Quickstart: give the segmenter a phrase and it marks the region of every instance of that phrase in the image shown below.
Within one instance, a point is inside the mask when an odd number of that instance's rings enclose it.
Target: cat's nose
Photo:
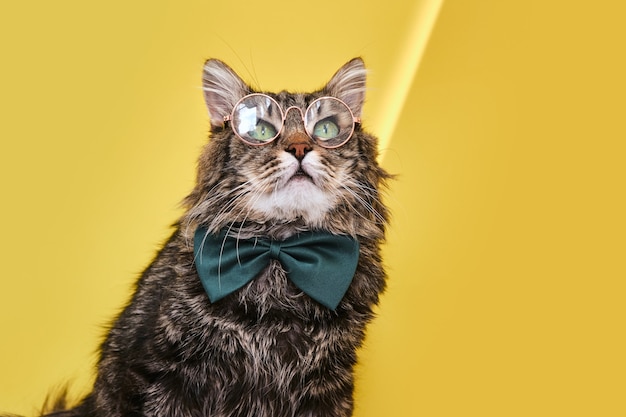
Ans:
[[[312,149],[309,137],[305,134],[301,133],[297,133],[292,136],[288,142],[286,147],[286,151],[293,154],[300,162],[308,152],[312,150]]]

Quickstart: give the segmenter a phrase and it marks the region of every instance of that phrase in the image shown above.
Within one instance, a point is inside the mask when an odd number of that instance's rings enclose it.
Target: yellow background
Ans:
[[[626,285],[625,156],[626,62],[624,56],[626,7],[622,1],[502,0],[280,2],[276,1],[43,1],[3,3],[0,13],[0,174],[2,218],[0,304],[0,410],[31,414],[51,389],[72,380],[74,396],[88,389],[96,348],[107,324],[128,298],[131,284],[151,258],[180,212],[177,205],[193,185],[195,162],[209,126],[199,87],[201,65],[207,57],[221,58],[263,89],[307,90],[321,86],[336,69],[353,56],[362,55],[371,70],[364,125],[382,136],[383,165],[398,176],[386,197],[394,215],[385,252],[390,277],[389,286],[359,357],[355,416],[626,416]]]

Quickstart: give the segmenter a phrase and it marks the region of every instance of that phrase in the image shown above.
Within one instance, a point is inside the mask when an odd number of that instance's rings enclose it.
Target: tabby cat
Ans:
[[[184,202],[186,211],[176,224],[172,235],[139,279],[132,299],[112,325],[101,347],[94,388],[76,407],[67,409],[60,400],[49,416],[259,417],[352,416],[355,357],[386,281],[380,253],[388,215],[379,195],[389,175],[377,164],[377,139],[361,129],[360,119],[365,93],[366,71],[362,59],[353,59],[339,69],[324,88],[311,93],[258,93],[225,64],[212,58],[204,64],[203,89],[211,123],[210,139],[198,162],[197,184]]]

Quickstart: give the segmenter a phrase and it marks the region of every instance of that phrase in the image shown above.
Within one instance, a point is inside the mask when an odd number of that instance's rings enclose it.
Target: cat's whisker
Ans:
[[[257,183],[255,188],[255,192],[251,195],[249,200],[248,209],[242,223],[247,219],[255,203],[271,188],[274,181],[271,177],[267,177]]]
[[[210,211],[209,208],[225,198],[231,194],[238,192],[244,184],[229,189],[227,184],[229,180],[225,179],[215,184],[207,193],[209,197],[201,201],[191,208],[188,217],[188,223],[191,223],[202,215]]]
[[[372,197],[376,200],[379,204],[384,205],[380,197],[384,197],[385,199],[389,199],[393,201],[398,205],[401,206],[401,204],[399,200],[395,198],[392,194],[388,193],[387,188],[383,187],[376,189],[370,186],[360,183],[359,182],[358,187],[369,192],[374,194]]]
[[[362,193],[382,205],[382,204],[375,194],[377,194],[376,190],[351,179],[342,180],[329,176],[328,178],[336,187],[345,191],[357,201],[364,208],[375,217],[377,224],[386,224],[386,220],[384,216],[377,211],[369,201],[362,195],[353,189],[352,190],[351,186],[364,192]],[[340,194],[344,202],[356,213],[364,220],[370,221],[372,220],[354,206],[352,201],[344,195]]]
[[[212,223],[218,226],[224,216],[229,215],[234,218],[230,223],[228,227],[228,233],[230,233],[235,223],[240,223],[240,228],[238,232],[238,238],[240,235],[243,225],[250,215],[252,204],[256,200],[271,186],[272,178],[265,178],[259,181],[259,177],[257,176],[240,185],[242,189],[244,185],[248,186],[241,192],[230,200],[218,213]],[[239,210],[236,214],[232,215],[238,208]],[[245,196],[247,198],[240,198]]]
[[[222,218],[226,216],[239,206],[244,204],[242,197],[248,194],[247,190],[236,195],[229,200],[225,203],[220,201],[221,209],[216,213],[215,218],[212,223],[217,225],[221,222]]]
[[[210,192],[215,191],[215,194],[199,204],[193,209],[194,213],[189,217],[188,224],[189,225],[198,221],[200,217],[211,211],[210,207],[220,207],[220,209],[215,213],[210,225],[216,229],[220,227],[226,217],[240,205],[245,205],[241,198],[249,193],[256,179],[252,178],[227,191],[222,191],[223,187],[221,187],[226,180],[220,182],[212,187]]]
[[[380,190],[367,185],[361,182],[351,179],[347,180],[347,184],[352,185],[361,190],[362,190],[364,195],[365,195],[375,202],[382,206],[385,206],[380,198],[381,192]],[[372,204],[366,201],[365,202],[373,209]],[[362,198],[358,193],[357,192],[357,197]],[[346,184],[345,182],[341,184]]]

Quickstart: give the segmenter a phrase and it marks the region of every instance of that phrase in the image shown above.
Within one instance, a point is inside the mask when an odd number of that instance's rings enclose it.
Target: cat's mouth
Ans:
[[[313,179],[301,166],[292,176],[289,180],[308,180],[313,181]]]

